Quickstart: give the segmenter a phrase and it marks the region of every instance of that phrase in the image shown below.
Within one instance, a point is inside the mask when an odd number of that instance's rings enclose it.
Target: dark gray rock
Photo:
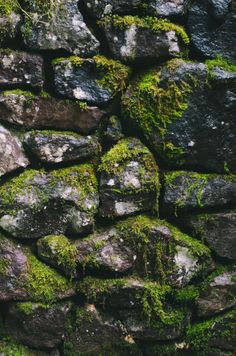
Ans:
[[[147,10],[149,12],[154,16],[170,17],[173,16],[181,16],[185,14],[187,12],[190,1],[188,0],[151,0]]]
[[[206,0],[201,0],[193,3],[189,13],[188,25],[192,42],[200,53],[206,57],[214,57],[218,55],[235,63],[236,55],[236,38],[235,40],[236,24],[235,20],[236,12],[236,5],[235,1],[223,0],[218,1],[212,0],[204,1]]]
[[[18,32],[20,25],[21,20],[21,16],[18,14],[14,12],[12,12],[8,14],[2,14],[0,9],[0,32],[1,36],[0,41],[0,45],[4,44],[5,43],[11,39],[15,38],[15,37]]]
[[[71,101],[67,100],[62,100],[53,98],[48,95],[43,96],[35,96],[30,92],[15,90],[2,92],[0,95],[0,120],[8,122],[12,124],[18,125],[28,129],[49,128],[67,130],[71,130],[85,134],[88,134],[93,131],[98,127],[100,121],[104,114],[105,113],[96,107],[92,107]]]
[[[191,229],[193,234],[201,238],[218,256],[232,260],[236,260],[236,232],[235,228],[236,218],[236,214],[233,210],[232,212],[210,214],[191,216],[186,217],[184,220],[186,225]]]
[[[215,62],[209,61],[207,65],[175,59],[162,66],[158,67],[136,77],[130,85],[123,99],[123,116],[129,118],[130,124],[141,130],[145,137],[156,154],[160,156],[165,163],[172,167],[188,166],[190,168],[197,167],[205,171],[222,172],[236,169],[235,123],[236,95],[236,72],[224,62],[220,61]]]
[[[136,212],[151,210],[155,209],[157,205],[159,194],[159,177],[158,168],[150,151],[136,138],[125,138],[119,142],[113,147],[102,157],[102,161],[99,169],[101,173],[100,182],[100,212],[102,216],[109,217],[118,217],[132,214]]]
[[[81,136],[72,132],[68,132],[40,131],[36,132],[34,131],[25,135],[24,143],[28,146],[35,156],[41,161],[47,163],[56,163],[78,161],[98,156],[100,147],[97,138],[90,136]]]
[[[19,168],[26,168],[29,163],[29,162],[25,154],[20,141],[16,136],[12,135],[10,131],[6,130],[1,124],[0,127],[0,177],[7,173],[11,172]]]
[[[96,56],[91,59],[84,59],[77,57],[72,57],[53,60],[55,88],[58,93],[66,97],[86,101],[92,104],[97,104],[102,105],[108,102],[118,93],[125,88],[125,84],[129,76],[130,72],[129,68],[116,61],[110,60],[101,56]]]
[[[232,175],[201,174],[200,173],[181,171],[175,171],[173,172],[167,172],[165,175],[164,187],[163,208],[165,212],[173,214],[179,214],[193,210],[210,208],[221,207],[229,205],[236,205],[236,178]]]
[[[66,230],[75,228],[74,233],[91,231],[91,227],[93,227],[93,218],[98,206],[98,198],[97,183],[92,166],[87,164],[52,171],[47,173],[41,169],[40,171],[34,170],[26,171],[19,176],[6,183],[0,187],[0,226],[14,237],[24,239],[35,239],[52,234],[63,234]]]
[[[234,273],[226,272],[219,275],[214,278],[208,285],[205,290],[196,301],[197,305],[197,312],[198,316],[203,317],[208,317],[226,310],[236,306],[236,282],[234,279],[236,274]]]
[[[182,43],[179,36],[179,32],[175,29],[179,26],[168,23],[164,26],[161,19],[157,19],[153,18],[153,24],[149,18],[142,19],[134,17],[111,17],[107,16],[99,22],[100,26],[104,31],[106,36],[107,42],[111,52],[116,59],[123,61],[158,60],[174,57],[178,57],[180,53]]]
[[[43,58],[39,55],[27,53],[26,52],[14,51],[7,49],[0,49],[0,88],[29,86],[35,89],[41,89],[43,85]]]
[[[46,2],[43,5],[32,0],[29,0],[25,10],[30,13],[30,17],[26,15],[24,24],[22,27],[22,31],[25,44],[32,49],[48,50],[63,49],[83,57],[91,56],[98,53],[100,45],[98,41],[91,32],[86,25],[75,1],[71,0],[60,0],[56,2]]]
[[[120,121],[117,116],[110,116],[106,124],[106,127],[103,133],[104,141],[104,143],[117,143],[120,139],[124,138],[124,135],[122,131],[122,126]]]

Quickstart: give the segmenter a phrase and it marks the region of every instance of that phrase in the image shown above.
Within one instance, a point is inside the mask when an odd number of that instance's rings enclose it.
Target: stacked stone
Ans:
[[[235,143],[236,81],[236,4],[234,0],[144,0],[79,0],[24,0],[0,0],[0,340],[0,355],[45,356],[108,355],[233,355],[236,348],[236,236],[236,147]]]

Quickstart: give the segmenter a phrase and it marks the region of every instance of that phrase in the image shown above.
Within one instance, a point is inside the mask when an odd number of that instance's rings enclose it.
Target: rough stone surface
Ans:
[[[124,135],[122,130],[122,126],[120,121],[117,116],[111,116],[107,121],[105,130],[104,131],[103,135],[104,143],[107,143],[112,144],[116,143],[123,138],[124,138]]]
[[[192,42],[200,53],[206,57],[214,57],[218,55],[235,63],[236,55],[236,41],[235,37],[236,25],[235,21],[236,9],[236,5],[235,1],[224,0],[219,1],[211,0],[206,1],[204,0],[194,2],[190,10],[188,24]]]
[[[129,87],[123,100],[124,114],[129,116],[131,123],[140,129],[157,155],[161,157],[163,161],[172,167],[177,166],[200,167],[205,171],[224,172],[226,167],[233,172],[236,168],[234,134],[235,127],[234,122],[236,83],[236,72],[220,69],[221,64],[209,63],[207,66],[201,63],[187,62],[177,59],[169,62],[163,66],[152,69],[147,73],[138,76]],[[209,68],[212,64],[213,68]]]
[[[105,113],[96,107],[91,107],[81,108],[79,104],[68,100],[67,101],[49,97],[34,96],[31,92],[17,91],[12,91],[6,91],[0,94],[0,119],[4,121],[30,129],[49,128],[67,130],[71,130],[85,134],[89,134],[97,128],[104,114]]]
[[[189,0],[151,0],[149,5],[150,9],[151,10],[148,9],[153,15],[158,16],[168,17],[171,16],[178,16],[183,15],[187,12],[188,6],[190,2]]]
[[[235,230],[236,214],[233,210],[232,212],[206,214],[193,216],[189,216],[185,219],[185,223],[188,227],[192,229],[193,234],[201,238],[218,256],[231,260],[236,260],[236,239]]]
[[[38,55],[25,52],[0,49],[0,88],[17,87],[29,86],[35,89],[41,89],[43,85],[43,58]]]
[[[21,19],[20,15],[14,12],[12,12],[8,15],[6,15],[0,14],[0,32],[1,36],[0,41],[0,45],[1,45],[14,38],[18,32],[21,20]]]
[[[85,23],[81,14],[78,10],[77,3],[72,0],[60,0],[52,4],[48,3],[43,6],[32,0],[30,0],[27,9],[31,14],[31,18],[26,17],[24,26],[22,28],[24,41],[27,46],[32,49],[48,50],[63,49],[83,57],[91,56],[98,53],[100,45],[98,41],[90,31]]]
[[[29,162],[24,152],[21,144],[17,137],[11,134],[11,132],[7,130],[1,125],[0,126],[0,176],[2,176],[7,173],[11,172],[19,168],[26,168],[29,163]]]
[[[116,217],[128,215],[142,211],[155,209],[159,193],[159,181],[158,168],[151,153],[139,140],[133,138],[127,139],[127,138],[120,141],[104,155],[99,169],[101,173],[100,182],[100,190],[101,194],[100,207],[100,212],[102,216],[111,217]]]
[[[28,133],[25,136],[24,143],[28,146],[35,156],[41,161],[47,163],[55,163],[79,161],[90,158],[98,156],[99,150],[99,144],[98,140],[94,137],[90,136],[83,136],[77,135],[72,132],[59,132],[47,131],[49,132],[41,131],[36,132]]]

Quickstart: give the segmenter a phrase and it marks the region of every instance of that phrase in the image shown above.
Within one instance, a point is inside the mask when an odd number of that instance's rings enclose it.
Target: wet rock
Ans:
[[[66,320],[71,308],[71,302],[64,302],[52,304],[45,304],[39,303],[25,302],[23,303],[14,303],[10,304],[6,318],[5,325],[7,334],[11,336],[13,340],[34,348],[53,348],[59,345],[63,341],[66,327]]]
[[[197,310],[198,316],[202,317],[206,317],[211,316],[215,314],[221,313],[221,312],[236,306],[236,302],[235,298],[236,292],[236,282],[234,279],[235,273],[226,272],[219,275],[214,278],[208,285],[205,290],[197,300]]]
[[[22,31],[25,44],[32,49],[48,50],[63,49],[83,57],[91,56],[98,53],[100,45],[98,41],[91,32],[86,25],[81,14],[78,10],[77,3],[72,0],[60,0],[56,2],[47,2],[43,5],[32,0],[29,0],[25,10],[30,12],[30,17],[25,16],[25,22]]]
[[[26,52],[14,51],[7,49],[0,49],[0,88],[15,87],[19,87],[27,86],[31,87],[35,89],[41,89],[43,85],[43,58],[39,55],[27,53]]]
[[[95,130],[98,126],[100,121],[104,114],[105,113],[96,107],[92,107],[79,103],[67,100],[56,99],[51,97],[46,93],[42,96],[36,96],[29,92],[18,90],[4,91],[0,95],[0,120],[21,126],[28,129],[49,128],[67,130],[71,130],[85,134],[88,134]]]
[[[111,60],[101,56],[96,56],[91,59],[83,59],[79,57],[60,58],[53,61],[54,75],[55,88],[58,93],[66,97],[85,101],[95,105],[97,104],[102,105],[108,102],[118,93],[125,88],[125,84],[129,76],[130,72],[129,68],[116,61]]]
[[[29,162],[26,156],[22,147],[21,143],[16,136],[12,135],[10,131],[6,130],[1,124],[0,127],[0,176],[2,176],[7,173],[11,172],[19,168],[26,168],[29,163]]]
[[[188,25],[192,42],[200,53],[206,57],[214,57],[218,55],[235,63],[236,53],[236,41],[235,36],[236,26],[235,21],[236,9],[236,5],[234,1],[226,0],[214,1],[216,0],[202,0],[193,3],[189,13]]]
[[[236,239],[235,230],[236,214],[233,210],[232,212],[205,214],[201,214],[193,216],[189,216],[184,219],[186,226],[192,230],[193,235],[197,236],[203,240],[218,256],[232,260],[236,260]]]
[[[25,135],[24,143],[28,146],[33,153],[41,162],[50,163],[58,163],[65,162],[80,161],[84,159],[88,159],[93,157],[98,156],[99,150],[99,143],[96,137],[88,136],[81,136],[72,132],[37,131],[39,132],[34,131]]]
[[[233,175],[200,174],[195,172],[176,171],[172,172],[166,172],[165,177],[164,192],[163,207],[164,211],[173,214],[177,214],[191,211],[189,210],[219,207],[236,204],[236,181]]]
[[[164,162],[173,168],[177,166],[199,167],[203,170],[223,173],[226,169],[234,171],[236,167],[234,135],[235,129],[234,121],[236,86],[236,75],[235,68],[220,60],[209,61],[205,64],[184,61],[179,59],[175,59],[162,66],[137,76],[130,85],[123,99],[123,116],[129,118],[130,124],[141,131],[156,154],[160,156]]]
[[[0,45],[4,44],[5,43],[11,39],[15,38],[15,37],[18,32],[21,20],[21,19],[20,15],[13,11],[11,11],[8,13],[4,12],[6,11],[1,11],[3,9],[0,9],[0,31],[1,36],[0,41]],[[16,8],[13,10],[17,10]]]
[[[128,215],[137,212],[155,209],[159,194],[159,179],[158,168],[150,151],[136,138],[125,138],[119,142],[102,157],[102,162],[99,168],[101,173],[100,184],[100,212],[102,216],[109,217],[116,217]]]
[[[122,126],[120,121],[117,116],[110,116],[108,120],[106,126],[106,128],[103,134],[105,143],[109,142],[110,144],[113,143],[113,144],[118,142],[120,139],[124,138],[124,135],[122,131]]]
[[[0,268],[0,285],[1,283],[0,298],[1,301],[17,300],[26,301],[38,301],[46,303],[66,298],[74,295],[75,293],[71,283],[61,276],[54,270],[42,263],[33,255],[29,249],[13,242],[11,240],[4,238],[1,234],[0,239],[0,253],[1,257]]]
[[[15,178],[1,186],[0,191],[0,226],[14,237],[22,239],[35,239],[52,234],[62,234],[69,229],[75,228],[75,233],[80,232],[90,231],[93,226],[93,218],[98,206],[98,198],[97,183],[92,166],[87,164],[56,170],[47,173],[43,170],[32,170],[23,172],[20,176]]]
[[[111,17],[109,16],[102,19],[99,23],[101,28],[104,30],[109,47],[111,52],[115,58],[122,61],[157,60],[176,57],[180,54],[181,46],[184,43],[188,44],[189,40],[183,29],[177,25],[155,18],[142,18],[128,16],[126,17]]]

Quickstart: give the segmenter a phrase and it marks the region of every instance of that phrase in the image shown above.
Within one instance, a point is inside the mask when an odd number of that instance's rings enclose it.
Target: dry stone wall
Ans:
[[[236,0],[46,0],[0,0],[0,356],[93,356],[157,355],[234,356],[236,347],[236,124]]]

